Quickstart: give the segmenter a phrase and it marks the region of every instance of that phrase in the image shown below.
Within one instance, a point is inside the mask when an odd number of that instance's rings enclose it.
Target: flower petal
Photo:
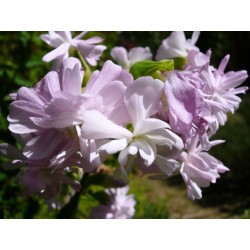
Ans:
[[[119,76],[122,70],[123,69],[119,66],[110,61],[106,61],[103,66],[102,70],[100,72],[96,71],[93,73],[85,89],[85,92],[88,93],[94,94],[99,92],[102,88],[110,82],[117,79]],[[93,80],[92,78],[93,76]]]
[[[81,68],[81,64],[79,60],[75,58],[68,58],[63,61],[60,71],[60,78],[62,86],[62,90],[73,95],[81,95],[81,91],[82,81],[83,76],[80,70]]]
[[[128,59],[128,55],[127,50],[123,47],[116,47],[112,49],[110,53],[112,58],[123,68],[125,69],[129,69],[130,65],[130,63]]]
[[[84,159],[83,165],[82,167],[84,172],[91,172],[97,168],[101,163],[100,156],[98,152],[97,153],[97,148],[94,140],[87,140],[80,137],[79,136],[80,149],[82,156]]]
[[[144,159],[144,163],[146,166],[150,166],[154,161],[156,157],[156,148],[155,144],[150,141],[150,140],[143,139],[140,139],[136,140],[137,147],[138,147],[141,158]]]
[[[54,151],[59,145],[63,139],[62,135],[61,133],[56,131],[57,130],[47,130],[39,136],[37,136],[30,140],[25,146],[23,150],[24,155],[28,158],[31,159],[38,160],[43,159],[48,156],[52,154],[53,154]]]
[[[60,46],[48,53],[43,57],[43,61],[48,62],[52,61],[53,60],[63,56],[68,53],[68,50],[70,46],[70,44],[66,43],[61,44]]]
[[[155,130],[160,129],[170,128],[170,126],[165,122],[161,120],[153,118],[146,118],[148,119],[139,120],[134,129],[134,133],[133,131],[134,136],[141,135],[146,135],[151,132]]]
[[[164,85],[160,80],[153,79],[152,77],[140,77],[131,84],[129,85],[125,94],[125,103],[133,124],[135,126],[141,120],[148,118],[157,112],[159,107],[159,103],[162,92]]]
[[[139,61],[147,60],[151,60],[152,58],[152,54],[149,48],[149,47],[144,48],[140,47],[135,47],[137,48],[133,48],[129,51],[128,56],[129,60],[131,65]]]
[[[128,130],[116,124],[109,120],[103,115],[99,112],[95,110],[90,110],[92,111],[88,111],[84,112],[83,117],[82,133],[82,137],[86,139],[109,139],[107,138],[113,139],[132,138],[132,133]]]
[[[173,174],[180,165],[176,160],[170,159],[167,158],[159,155],[157,155],[154,162],[162,172],[169,176]]]
[[[127,147],[128,143],[128,140],[125,138],[117,140],[112,140],[98,148],[98,151],[102,151],[103,150],[107,152],[109,154],[114,154],[122,150]]]

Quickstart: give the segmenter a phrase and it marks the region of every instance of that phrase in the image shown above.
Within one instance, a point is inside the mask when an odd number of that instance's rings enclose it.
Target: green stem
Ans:
[[[81,191],[75,193],[75,195],[71,198],[70,202],[63,207],[60,211],[57,217],[59,219],[74,219],[78,208],[78,204],[80,199],[81,194],[85,192],[86,190],[85,182],[89,174],[87,173],[85,173],[82,178],[80,183],[81,183],[82,188]]]
[[[78,55],[81,62],[84,68],[85,74],[84,73],[83,83],[83,87],[85,87],[89,79],[92,72],[89,66],[84,58],[80,53],[79,51],[78,54]]]

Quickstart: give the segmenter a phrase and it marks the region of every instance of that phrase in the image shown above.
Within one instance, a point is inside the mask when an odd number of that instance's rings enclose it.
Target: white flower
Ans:
[[[148,167],[154,163],[163,171],[169,175],[173,173],[175,170],[177,162],[168,159],[166,152],[170,152],[173,147],[178,149],[180,152],[183,148],[183,142],[179,137],[170,130],[170,126],[166,122],[150,117],[155,114],[158,110],[160,102],[159,103],[163,88],[163,83],[150,77],[141,77],[128,86],[124,99],[127,111],[131,119],[132,125],[132,131],[116,124],[99,112],[95,110],[87,111],[83,114],[84,118],[83,117],[84,122],[82,128],[82,137],[86,139],[94,139],[100,146],[98,151],[104,151],[108,154],[114,154],[120,151],[118,159],[120,166],[117,171],[117,174],[127,182],[128,178],[127,174],[132,170],[134,161],[137,155],[144,161],[144,165]],[[158,152],[164,152],[163,155]]]
[[[188,51],[195,50],[199,50],[195,45],[198,39],[200,33],[198,32],[193,32],[192,38],[190,39],[186,39],[184,32],[178,31],[174,32],[172,32],[170,36],[166,39],[162,41],[162,43],[157,52],[156,59],[157,60],[169,59],[179,57],[187,57],[188,55]]]

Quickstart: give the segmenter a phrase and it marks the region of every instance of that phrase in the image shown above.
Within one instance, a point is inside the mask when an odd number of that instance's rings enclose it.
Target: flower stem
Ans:
[[[89,174],[88,173],[84,173],[83,178],[82,176],[81,183],[80,181],[82,187],[81,191],[75,193],[75,194],[71,199],[68,204],[67,204],[62,208],[57,216],[58,219],[74,219],[78,208],[78,204],[80,199],[81,194],[85,192],[86,190],[85,182],[88,177]]]
[[[85,74],[84,73],[83,83],[83,87],[85,87],[89,79],[92,72],[89,66],[84,58],[81,54],[82,53],[78,52],[78,55],[81,62],[84,68]]]

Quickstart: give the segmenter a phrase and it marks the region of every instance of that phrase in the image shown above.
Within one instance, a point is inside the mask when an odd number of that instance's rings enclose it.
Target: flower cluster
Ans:
[[[129,183],[129,174],[136,168],[144,174],[150,174],[152,178],[167,178],[177,174],[181,175],[187,187],[188,197],[193,200],[202,198],[201,187],[207,187],[229,169],[207,152],[211,147],[223,142],[222,140],[211,141],[211,137],[215,134],[219,127],[226,123],[228,111],[233,113],[239,106],[241,100],[238,95],[246,92],[247,87],[239,87],[248,76],[246,71],[224,72],[230,56],[224,57],[217,69],[210,64],[211,50],[204,55],[195,44],[199,36],[199,32],[194,32],[191,39],[186,39],[184,32],[173,32],[159,47],[154,62],[149,48],[134,48],[129,51],[122,47],[116,47],[111,50],[111,56],[120,66],[109,60],[104,63],[100,71],[93,71],[85,87],[82,85],[86,63],[95,66],[106,46],[97,44],[103,41],[101,37],[93,37],[82,41],[83,33],[73,38],[70,32],[51,32],[40,37],[55,49],[44,56],[43,60],[48,62],[54,60],[56,66],[32,88],[21,87],[16,94],[11,95],[12,101],[8,118],[10,130],[22,146],[21,152],[7,144],[0,144],[0,154],[12,160],[6,163],[5,168],[21,168],[21,178],[27,194],[36,193],[48,200],[54,199],[58,194],[62,183],[68,184],[76,191],[80,191],[80,183],[73,177],[79,170],[85,173],[97,173],[98,166],[112,155],[117,156],[119,165],[115,169],[115,177],[122,179],[125,183]],[[112,189],[107,191],[116,204],[104,206],[107,213],[101,213],[107,218],[129,218],[133,216],[135,203],[130,197],[126,198],[127,188],[117,192]],[[69,55],[69,48],[75,48],[81,55],[81,61]]]

